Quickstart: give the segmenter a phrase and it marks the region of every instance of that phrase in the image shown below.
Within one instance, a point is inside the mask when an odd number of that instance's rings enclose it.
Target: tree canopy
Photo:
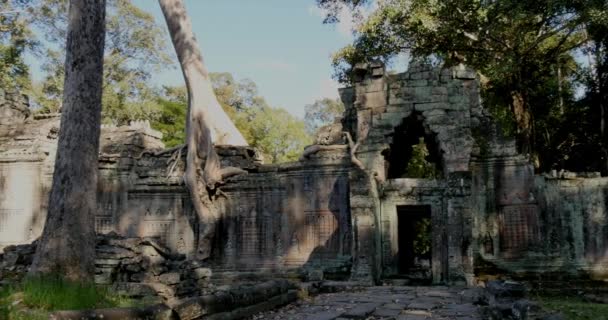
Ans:
[[[229,73],[209,73],[213,88],[220,104],[250,145],[258,149],[268,163],[275,163],[293,161],[297,160],[304,147],[312,142],[311,134],[305,129],[306,122],[293,116],[284,109],[270,106],[259,93],[256,84],[248,79],[237,80]],[[181,87],[165,88],[163,96],[159,98],[160,116],[152,122],[152,126],[163,133],[163,140],[169,148],[183,143],[185,135],[186,103],[185,88]]]
[[[507,132],[516,135],[522,152],[528,153],[540,169],[567,168],[575,170],[599,169],[596,164],[586,161],[576,164],[568,161],[568,152],[585,149],[598,142],[590,133],[599,131],[593,120],[584,120],[590,125],[579,133],[569,125],[589,114],[580,110],[603,110],[597,101],[593,104],[581,104],[577,97],[577,87],[594,87],[580,81],[585,72],[585,64],[580,61],[581,52],[601,42],[606,33],[600,27],[605,26],[607,5],[605,1],[574,1],[552,0],[533,1],[435,0],[388,0],[377,2],[378,6],[366,18],[360,18],[353,43],[334,53],[333,62],[336,79],[347,83],[351,81],[349,70],[355,63],[376,60],[391,64],[397,55],[407,53],[414,60],[424,60],[448,66],[464,63],[478,70],[481,81],[484,106],[491,110]],[[357,11],[372,3],[368,0],[317,0],[318,5],[328,11],[326,22],[337,22],[339,10],[345,6]],[[596,63],[592,73],[599,75]],[[601,61],[597,56],[592,61]]]
[[[321,127],[333,123],[338,118],[342,116],[344,111],[344,105],[339,99],[323,98],[315,101],[311,104],[305,106],[305,118],[306,130],[310,135],[314,135],[317,130]]]

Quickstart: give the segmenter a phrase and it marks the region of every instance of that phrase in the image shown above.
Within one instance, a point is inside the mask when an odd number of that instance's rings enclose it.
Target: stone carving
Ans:
[[[341,123],[335,123],[319,128],[315,136],[315,143],[319,145],[326,145],[345,144],[344,139],[343,128]]]
[[[501,253],[510,257],[515,257],[524,250],[539,244],[540,239],[538,215],[538,209],[536,205],[511,205],[502,207],[499,218],[500,238],[500,247]]]
[[[0,89],[0,125],[7,125],[19,123],[23,123],[27,119],[30,117],[31,113],[29,106],[29,101],[28,97],[17,92],[7,92],[4,90]]]

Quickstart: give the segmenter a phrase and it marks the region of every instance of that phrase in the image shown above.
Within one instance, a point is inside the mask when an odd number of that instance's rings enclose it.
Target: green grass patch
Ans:
[[[608,304],[594,303],[583,300],[581,297],[563,296],[539,296],[533,299],[538,301],[544,309],[551,311],[562,313],[568,320],[608,320]]]
[[[82,283],[65,280],[60,277],[30,277],[25,279],[19,284],[0,289],[0,319],[14,319],[18,320],[25,319],[47,319],[49,312],[57,310],[78,310],[98,308],[141,306],[141,302],[136,301],[115,293],[107,287],[99,286],[92,283]]]

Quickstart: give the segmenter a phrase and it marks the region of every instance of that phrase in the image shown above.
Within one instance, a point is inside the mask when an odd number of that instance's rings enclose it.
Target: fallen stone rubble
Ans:
[[[247,285],[223,288],[214,293],[175,301],[171,306],[164,304],[158,304],[143,308],[118,308],[76,311],[59,311],[52,314],[50,318],[56,320],[89,319],[102,319],[107,320],[132,319],[169,320],[183,320],[206,319],[219,320],[242,319],[264,311],[273,309],[291,303],[297,299],[297,292],[287,280],[274,280],[252,285]]]
[[[184,320],[195,319],[241,319],[257,313],[287,304],[297,299],[297,292],[294,285],[286,280],[271,280],[248,284],[236,284],[228,285],[212,284],[210,280],[213,271],[197,261],[186,260],[184,255],[175,254],[151,238],[125,238],[113,233],[98,236],[96,248],[96,266],[95,283],[109,286],[116,292],[124,296],[149,302],[152,306],[137,308],[117,308],[76,311],[60,311],[52,314],[52,319],[176,319]],[[0,284],[6,285],[20,281],[25,276],[32,261],[36,246],[35,242],[30,244],[5,247],[0,256]]]
[[[552,314],[545,311],[536,303],[527,298],[528,292],[528,288],[522,283],[513,281],[495,280],[487,283],[482,295],[478,299],[479,303],[486,306],[481,309],[482,319],[495,320],[507,319],[512,320],[560,320],[565,319],[559,314]]]

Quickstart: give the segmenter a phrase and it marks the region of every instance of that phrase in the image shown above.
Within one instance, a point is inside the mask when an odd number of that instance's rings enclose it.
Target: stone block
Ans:
[[[406,97],[399,95],[395,95],[391,94],[389,98],[388,103],[392,105],[400,104],[404,104],[412,100],[408,98],[410,97]]]
[[[363,94],[358,96],[357,101],[365,108],[371,108],[385,106],[387,103],[387,99],[386,92],[384,91],[381,91],[377,92],[371,92]]]
[[[103,273],[95,274],[94,277],[94,283],[96,284],[100,284],[105,285],[113,283],[113,273],[109,272],[105,272]]]
[[[389,81],[388,87],[391,91],[394,90],[401,88],[404,86],[404,82],[399,80]]]
[[[171,273],[166,273],[162,274],[158,277],[160,282],[167,285],[171,285],[176,284],[180,282],[180,273],[174,272],[169,272]]]
[[[363,92],[367,93],[376,92],[382,92],[386,91],[388,86],[386,82],[382,79],[372,81],[370,84],[364,85],[360,84],[356,84],[356,89],[357,87],[358,92]]]
[[[469,105],[465,103],[448,103],[450,104],[446,104],[445,108],[446,110],[459,111],[466,111],[469,107]],[[463,114],[463,116],[467,116],[467,114]]]
[[[477,75],[475,71],[470,69],[465,69],[467,70],[458,70],[455,72],[455,76],[457,79],[468,80],[475,80]]]
[[[98,246],[96,249],[96,254],[97,258],[102,259],[116,259],[131,258],[135,256],[135,254],[133,251],[118,247],[105,245],[103,246]]]
[[[371,72],[372,70],[371,74],[372,76],[377,77],[381,76],[385,74],[385,71],[384,66],[373,66]]]
[[[443,110],[447,109],[449,105],[446,103],[436,102],[434,103],[420,103],[414,104],[414,108],[415,110],[424,112],[425,111],[436,110],[438,109]]]
[[[431,94],[434,95],[448,96],[448,91],[447,87],[443,86],[436,86],[431,89]]]
[[[116,266],[120,264],[121,262],[121,260],[117,259],[95,259],[95,265],[98,266]]]
[[[526,286],[518,282],[510,281],[501,281],[496,280],[490,281],[486,284],[486,289],[489,294],[498,299],[507,298],[511,299],[518,298],[522,298],[526,296],[527,292]]]
[[[172,309],[178,314],[180,320],[191,320],[198,319],[204,316],[214,313],[215,309],[215,300],[214,296],[208,295],[206,296],[196,297],[183,300],[176,306]]]
[[[364,303],[358,304],[353,308],[345,312],[345,313],[341,316],[345,318],[356,319],[365,319],[375,311],[381,304],[381,303],[374,302],[370,302],[368,303]]]
[[[392,104],[387,107],[386,110],[387,113],[398,113],[396,112],[408,113],[412,111],[415,104],[411,103],[403,103],[401,104]]]
[[[113,288],[117,293],[132,297],[155,296],[157,292],[147,284],[143,283],[123,282],[121,283],[114,283]]]
[[[411,87],[424,87],[428,86],[429,83],[428,80],[412,80],[407,82],[407,85]]]
[[[383,317],[395,317],[401,313],[401,310],[389,309],[390,308],[378,307],[373,314],[374,316]]]
[[[192,276],[195,280],[196,279],[210,278],[212,274],[212,270],[209,268],[200,267],[192,270]]]

